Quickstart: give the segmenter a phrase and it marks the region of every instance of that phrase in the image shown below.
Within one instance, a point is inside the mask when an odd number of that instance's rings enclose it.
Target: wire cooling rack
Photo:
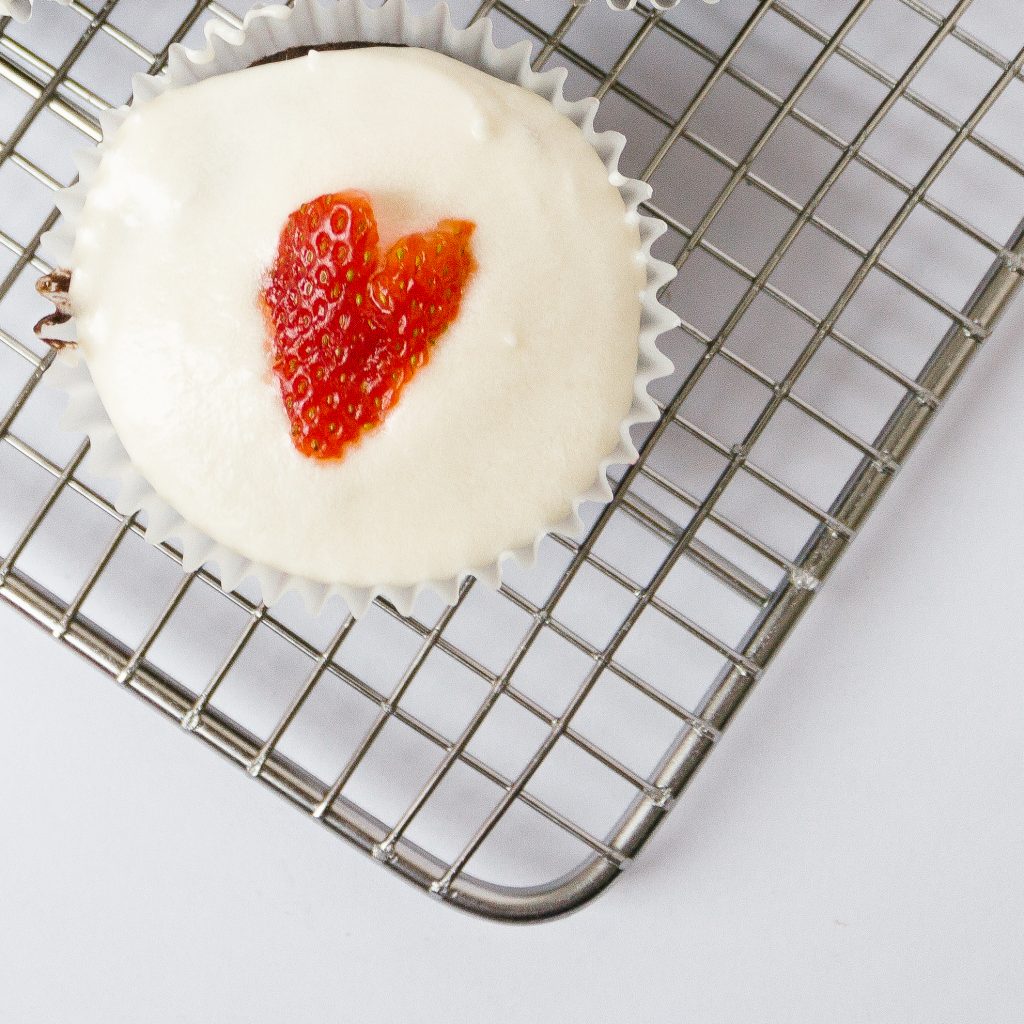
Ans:
[[[139,521],[115,513],[106,481],[91,474],[83,441],[54,427],[61,402],[41,384],[54,356],[34,342],[28,326],[45,311],[32,282],[47,269],[38,240],[56,221],[52,192],[73,177],[69,151],[98,137],[97,112],[128,97],[130,72],[162,69],[171,42],[196,42],[208,18],[236,24],[245,4],[107,1],[101,7],[40,5],[29,27],[0,23],[0,593],[48,631],[313,817],[418,886],[462,908],[499,919],[536,920],[573,909],[604,889],[649,840],[833,567],[1021,283],[1024,204],[1024,19],[1014,1],[732,0],[715,8],[687,0],[670,12],[551,2],[456,4],[459,17],[492,16],[500,42],[532,38],[538,67],[557,61],[570,69],[569,92],[602,96],[600,123],[629,134],[625,170],[655,185],[651,211],[670,225],[659,251],[681,270],[667,297],[684,322],[665,342],[679,370],[657,390],[665,415],[641,440],[641,461],[621,475],[613,504],[595,514],[585,542],[548,539],[535,570],[512,572],[499,594],[469,583],[453,609],[421,601],[410,619],[381,602],[356,624],[337,606],[314,620],[288,600],[270,612],[248,591],[223,595],[206,572],[182,574],[175,549],[146,546]]]

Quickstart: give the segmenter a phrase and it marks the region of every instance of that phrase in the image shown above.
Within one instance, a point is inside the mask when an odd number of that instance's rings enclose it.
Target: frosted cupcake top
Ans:
[[[108,415],[137,469],[183,517],[227,547],[270,567],[323,582],[368,586],[448,579],[531,542],[543,528],[564,518],[615,448],[632,402],[645,268],[636,218],[629,214],[604,165],[578,129],[541,97],[425,49],[372,49],[318,53],[213,78],[166,93],[132,112],[108,141],[78,224],[72,260],[71,300],[79,344]],[[274,361],[263,295],[289,217],[318,197],[355,191],[371,200],[382,249],[451,220],[472,224],[472,268],[458,310],[392,408],[336,460],[313,459],[296,448]]]

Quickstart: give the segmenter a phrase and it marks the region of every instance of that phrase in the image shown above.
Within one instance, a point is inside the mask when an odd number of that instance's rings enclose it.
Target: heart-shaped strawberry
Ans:
[[[272,364],[290,422],[293,443],[301,453],[319,459],[338,458],[360,434],[380,424],[408,382],[429,359],[432,347],[457,317],[466,286],[476,266],[470,243],[475,224],[464,220],[443,220],[431,231],[404,236],[381,254],[372,202],[364,193],[353,191],[321,196],[295,210],[287,220],[260,299],[271,334]]]

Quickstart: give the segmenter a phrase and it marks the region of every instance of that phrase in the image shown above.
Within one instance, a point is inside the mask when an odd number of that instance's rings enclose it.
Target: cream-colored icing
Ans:
[[[401,585],[448,578],[531,542],[538,531],[564,517],[617,444],[619,426],[631,406],[644,272],[638,230],[600,160],[574,125],[538,96],[430,51],[379,49],[323,53],[214,78],[166,93],[129,116],[107,144],[75,236],[72,291],[79,343],[105,408],[136,467],[177,512],[222,544],[271,567],[324,582]],[[451,216],[475,221],[474,250],[479,265],[457,319],[383,424],[337,462],[315,462],[294,450],[277,385],[271,374],[257,294],[287,214],[316,195],[353,188],[373,197],[383,243]]]

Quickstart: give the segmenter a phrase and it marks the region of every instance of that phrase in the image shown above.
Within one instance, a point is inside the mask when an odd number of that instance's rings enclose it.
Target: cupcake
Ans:
[[[457,31],[443,6],[415,19],[400,0],[370,11],[357,0],[323,6],[302,1],[249,14],[241,31],[210,32],[205,52],[173,51],[166,77],[136,80],[133,104],[107,120],[102,146],[82,162],[81,182],[62,197],[63,224],[53,242],[61,274],[41,283],[58,307],[40,331],[72,352],[63,385],[100,461],[120,480],[119,509],[146,512],[150,539],[180,538],[186,567],[214,561],[227,588],[255,574],[268,602],[294,587],[314,606],[338,592],[358,615],[377,594],[406,610],[424,585],[452,601],[467,574],[496,585],[505,559],[531,560],[545,532],[580,533],[579,503],[610,498],[606,468],[636,459],[628,428],[658,416],[646,384],[671,369],[653,339],[677,321],[655,298],[672,271],[649,255],[662,226],[636,212],[650,190],[615,170],[623,138],[592,130],[596,101],[568,103],[560,91],[565,72],[532,73],[526,45],[497,50],[486,22]]]

